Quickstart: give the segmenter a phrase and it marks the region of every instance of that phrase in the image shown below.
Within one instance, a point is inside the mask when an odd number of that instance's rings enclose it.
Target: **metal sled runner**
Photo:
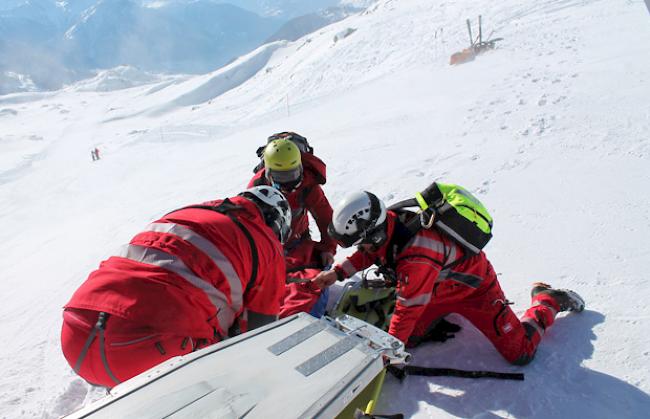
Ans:
[[[72,414],[69,418],[319,418],[352,417],[356,409],[369,413],[381,387],[386,364],[400,364],[408,362],[410,355],[406,353],[402,342],[382,331],[358,319],[347,316],[317,319],[303,312],[185,356],[173,358],[113,388],[111,394]]]

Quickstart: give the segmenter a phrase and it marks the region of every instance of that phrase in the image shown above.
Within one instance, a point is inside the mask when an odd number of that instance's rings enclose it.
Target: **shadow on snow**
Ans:
[[[393,377],[387,379],[376,413],[381,414],[395,413],[391,407],[391,399],[398,399],[405,417],[411,417],[418,413],[428,413],[435,416],[441,410],[458,417],[478,417],[485,418],[509,416],[520,418],[527,417],[559,418],[574,417],[605,418],[619,417],[634,418],[645,418],[650,410],[650,396],[633,385],[617,377],[593,370],[582,364],[592,358],[594,350],[593,342],[598,338],[592,329],[605,320],[605,315],[595,311],[587,310],[583,313],[566,315],[557,319],[555,324],[549,329],[538,349],[536,357],[528,366],[518,367],[507,364],[484,337],[465,320],[454,315],[453,321],[463,325],[463,330],[451,341],[426,345],[415,350],[413,364],[474,370],[516,371],[525,373],[525,381],[511,381],[490,379],[472,379],[448,377],[425,377],[409,376],[401,383]]]

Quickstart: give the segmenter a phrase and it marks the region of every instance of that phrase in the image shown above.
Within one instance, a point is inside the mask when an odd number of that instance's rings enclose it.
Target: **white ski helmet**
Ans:
[[[240,195],[252,201],[258,206],[264,217],[266,223],[274,232],[282,244],[286,242],[290,235],[291,231],[291,210],[288,201],[282,193],[273,187],[267,186],[257,186],[243,191]]]
[[[336,208],[333,213],[332,222],[328,229],[329,235],[334,239],[343,247],[349,247],[361,244],[371,244],[378,248],[386,239],[386,232],[385,228],[386,220],[386,208],[383,202],[375,195],[366,191],[361,191],[350,194],[343,198]]]

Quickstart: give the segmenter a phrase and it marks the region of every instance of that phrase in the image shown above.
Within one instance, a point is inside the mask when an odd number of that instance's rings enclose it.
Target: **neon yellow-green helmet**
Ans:
[[[285,138],[280,138],[282,139],[273,140],[265,146],[263,157],[265,166],[267,170],[278,171],[290,171],[301,167],[301,153],[297,146],[291,141]]]

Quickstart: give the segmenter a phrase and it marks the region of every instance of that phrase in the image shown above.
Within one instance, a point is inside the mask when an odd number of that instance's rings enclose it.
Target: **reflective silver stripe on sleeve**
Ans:
[[[174,273],[178,275],[192,285],[204,292],[209,300],[215,307],[219,324],[223,330],[227,330],[231,326],[235,319],[236,313],[228,303],[226,296],[211,284],[196,276],[181,260],[174,256],[159,250],[136,245],[126,245],[118,256],[138,262],[159,267]]]
[[[444,255],[445,253],[445,245],[440,241],[419,235],[417,235],[408,247],[419,247],[431,250],[439,254]]]
[[[544,330],[539,324],[536,319],[529,317],[525,317],[521,319],[521,323],[526,323],[531,325],[537,331],[540,336],[544,336]]]
[[[357,271],[353,264],[351,263],[349,259],[346,259],[340,266],[344,271],[348,277],[350,277],[354,275]]]
[[[231,263],[215,245],[200,235],[188,228],[184,226],[172,223],[151,223],[144,231],[149,231],[173,234],[197,247],[212,260],[223,273],[230,287],[230,295],[232,302],[233,309],[238,312],[243,304],[243,297],[242,282],[233,267]]]
[[[445,265],[455,262],[458,258],[457,245],[451,242],[447,247],[443,242],[433,239],[419,235],[416,235],[412,241],[406,246],[409,247],[414,246],[423,248],[431,250],[445,257],[444,262]],[[447,250],[450,253],[446,254]]]
[[[431,292],[426,294],[422,294],[412,298],[406,299],[400,296],[397,297],[398,302],[403,306],[408,307],[428,304],[431,300]]]

